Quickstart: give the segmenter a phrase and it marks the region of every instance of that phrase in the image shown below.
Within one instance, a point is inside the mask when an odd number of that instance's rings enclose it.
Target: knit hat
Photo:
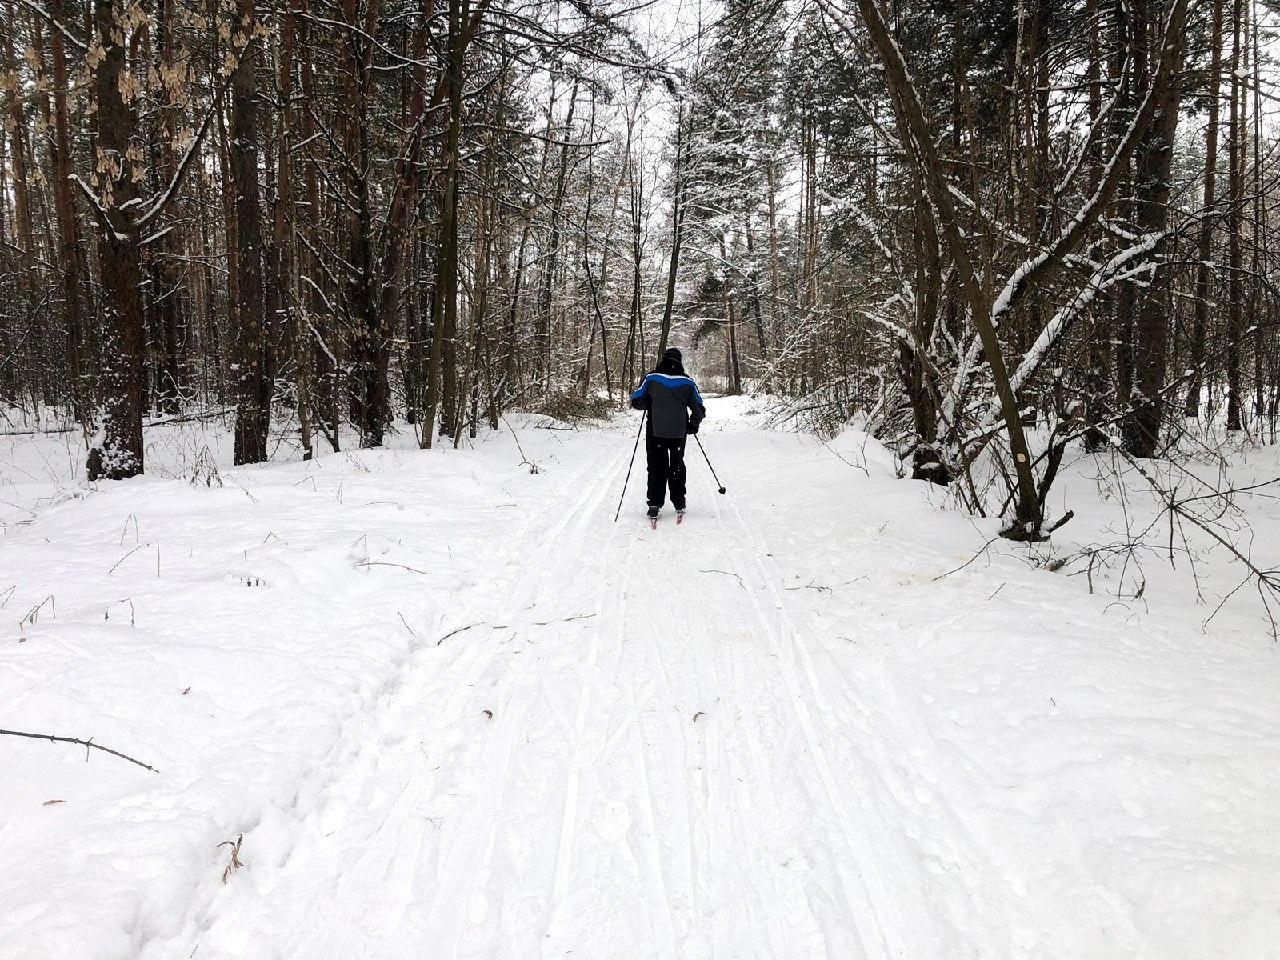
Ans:
[[[663,357],[665,359],[670,358],[682,363],[682,355],[680,350],[671,346],[664,352]]]

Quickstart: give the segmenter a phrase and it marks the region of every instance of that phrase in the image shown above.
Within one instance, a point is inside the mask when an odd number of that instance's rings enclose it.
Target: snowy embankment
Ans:
[[[93,738],[158,767],[157,774],[79,747],[0,737],[0,958],[640,958],[1272,957],[1280,934],[1280,663],[1255,608],[1232,605],[1204,632],[1205,609],[1168,586],[1149,606],[1087,593],[1083,579],[1039,570],[1024,548],[987,543],[994,527],[935,507],[936,492],[895,478],[884,452],[852,433],[833,443],[754,429],[741,402],[713,401],[705,441],[730,495],[717,498],[696,449],[690,451],[690,517],[652,532],[641,522],[640,464],[620,523],[611,522],[631,446],[631,428],[520,431],[521,454],[507,432],[465,450],[359,452],[249,469],[220,468],[221,486],[153,477],[88,490],[75,482],[66,440],[6,438],[0,566],[0,727]],[[180,474],[213,435],[193,426],[159,435],[156,463]],[[1084,531],[1105,528],[1113,503],[1076,506]],[[226,845],[243,835],[237,870]]]

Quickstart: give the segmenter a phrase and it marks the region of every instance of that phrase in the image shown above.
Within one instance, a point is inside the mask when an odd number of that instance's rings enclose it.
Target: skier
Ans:
[[[678,520],[682,519],[686,504],[686,474],[684,452],[688,434],[695,434],[707,413],[696,384],[683,370],[681,351],[669,347],[653,372],[647,375],[631,396],[632,408],[649,411],[646,433],[648,518],[655,525],[669,485],[672,506],[677,510]]]

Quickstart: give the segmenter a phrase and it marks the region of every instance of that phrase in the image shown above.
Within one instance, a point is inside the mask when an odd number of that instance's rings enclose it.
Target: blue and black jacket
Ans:
[[[682,366],[664,359],[655,371],[647,375],[631,396],[631,405],[636,409],[649,411],[649,432],[653,437],[663,439],[684,439],[689,432],[695,432],[707,413],[695,381],[684,373]]]

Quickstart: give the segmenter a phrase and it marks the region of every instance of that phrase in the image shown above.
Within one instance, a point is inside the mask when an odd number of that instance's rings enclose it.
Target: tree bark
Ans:
[[[462,90],[467,32],[465,28],[470,12],[470,0],[448,0],[448,63],[445,81],[449,111],[445,135],[439,242],[437,249],[437,267],[433,313],[433,333],[427,377],[425,410],[422,426],[422,447],[431,448],[436,426],[437,409],[442,413],[441,434],[452,437],[456,426],[453,422],[456,385],[456,352],[452,342],[457,330],[458,302],[458,226],[460,163],[459,151],[462,105]]]
[[[263,279],[264,258],[258,173],[258,151],[256,65],[259,42],[252,38],[257,25],[254,13],[254,0],[236,0],[238,21],[234,45],[242,50],[231,85],[231,116],[230,169],[235,198],[235,217],[239,270],[236,397],[237,407],[233,457],[236,465],[266,461],[272,387],[269,364],[271,324],[267,321]]]
[[[100,202],[99,271],[102,283],[103,353],[101,439],[89,452],[88,478],[124,479],[144,472],[142,424],[144,411],[143,354],[144,345],[142,303],[139,287],[142,277],[138,229],[127,212],[139,198],[139,153],[134,141],[137,123],[134,110],[123,94],[128,85],[123,23],[126,11],[120,0],[94,0],[95,41],[103,49],[92,78],[95,103],[95,167],[99,172],[96,191]]]
[[[72,192],[71,145],[67,102],[68,76],[63,35],[56,29],[50,33],[50,52],[53,76],[54,127],[51,150],[54,170],[54,191],[64,308],[67,327],[67,359],[71,382],[70,392],[74,416],[84,425],[87,434],[91,430],[90,393],[87,386],[83,305],[81,296],[79,230]],[[51,15],[61,21],[64,14],[64,0],[50,0]]]
[[[1226,430],[1234,432],[1242,430],[1242,411],[1243,389],[1241,369],[1241,349],[1243,337],[1243,280],[1242,273],[1243,189],[1243,126],[1241,113],[1242,85],[1240,76],[1242,0],[1232,0],[1232,26],[1233,36],[1230,66],[1229,138],[1228,145],[1228,182],[1229,198],[1227,218],[1229,287],[1226,344],[1227,407],[1226,414]]]
[[[539,309],[539,334],[541,353],[540,361],[544,392],[549,392],[551,385],[552,348],[554,333],[552,293],[559,264],[559,253],[562,235],[561,225],[571,151],[570,142],[578,92],[578,82],[576,77],[571,90],[564,128],[565,132],[560,154],[556,183],[549,214],[550,220],[549,248],[544,269]]]
[[[667,348],[673,319],[674,301],[684,229],[685,206],[685,178],[689,147],[693,134],[691,116],[689,130],[685,128],[683,104],[678,108],[674,158],[674,186],[672,206],[672,240],[667,275],[664,309],[661,322],[657,358],[661,358]]]
[[[1139,305],[1134,326],[1133,354],[1135,379],[1130,412],[1123,425],[1123,439],[1126,450],[1140,459],[1157,455],[1164,412],[1164,396],[1170,323],[1171,287],[1170,274],[1164,262],[1167,237],[1158,242],[1152,252],[1155,263],[1150,282]],[[1155,116],[1149,125],[1138,152],[1136,165],[1138,185],[1135,208],[1137,226],[1146,234],[1165,234],[1169,225],[1172,163],[1180,104],[1179,71],[1175,70],[1161,87]],[[1146,21],[1137,28],[1148,35],[1164,19],[1161,15],[1168,7],[1168,0],[1153,0],[1134,5],[1147,14]]]
[[[1214,266],[1211,261],[1213,254],[1213,217],[1211,213],[1216,203],[1216,180],[1218,153],[1223,21],[1223,0],[1211,0],[1211,17],[1210,56],[1207,99],[1208,112],[1205,139],[1205,164],[1202,203],[1205,214],[1200,224],[1197,239],[1197,260],[1189,359],[1190,375],[1184,406],[1184,416],[1198,417],[1203,386],[1203,370]]]

